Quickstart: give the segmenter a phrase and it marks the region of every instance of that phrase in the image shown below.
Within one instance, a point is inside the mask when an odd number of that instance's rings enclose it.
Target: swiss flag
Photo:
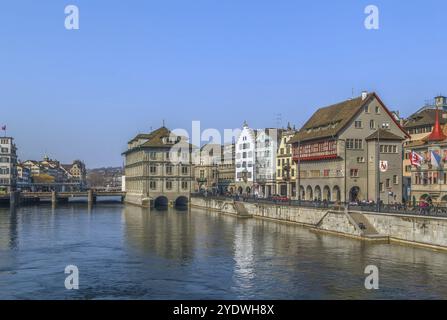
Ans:
[[[412,150],[410,157],[411,166],[412,165],[419,167],[422,165],[424,158],[419,154],[413,151]]]

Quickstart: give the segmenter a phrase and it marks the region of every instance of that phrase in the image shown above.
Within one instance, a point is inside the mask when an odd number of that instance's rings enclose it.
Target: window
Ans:
[[[365,161],[364,157],[358,157],[357,160],[358,163],[364,163]]]
[[[244,158],[247,158],[247,153],[245,152],[243,152],[242,157],[242,158],[246,159]]]
[[[375,108],[375,113],[378,114],[380,113],[380,108],[381,107],[377,106]]]
[[[347,139],[346,142],[346,148],[348,149],[352,149],[359,150],[363,149],[363,140],[361,139]]]
[[[182,174],[185,174],[183,175],[188,174],[188,167],[184,166],[182,166]]]
[[[356,121],[355,122],[355,128],[359,128],[358,129],[362,128],[362,121],[358,120]]]
[[[156,188],[156,181],[150,181],[150,188],[151,190],[155,190]]]
[[[156,174],[156,166],[150,166],[150,174]]]
[[[395,174],[393,177],[393,184],[397,185],[399,183],[398,178],[397,174],[396,176]]]
[[[169,160],[170,158],[170,153],[168,152],[166,152],[166,160]]]
[[[359,177],[359,170],[357,169],[350,169],[350,176],[353,178]]]
[[[370,120],[370,129],[375,129],[375,121],[374,120]]]
[[[168,175],[172,175],[173,169],[172,171],[173,167],[171,166],[167,166],[166,169],[166,174]]]
[[[380,152],[383,153],[398,153],[397,146],[395,145],[381,145],[380,148]]]
[[[330,173],[330,170],[329,169],[325,169],[323,173],[324,177],[329,177]]]
[[[188,189],[188,182],[186,181],[182,181],[181,186],[183,190],[184,190]]]
[[[384,188],[383,183],[379,183],[379,191],[382,192],[384,191]]]
[[[171,190],[172,188],[172,182],[171,181],[167,181],[166,184],[166,189]]]
[[[156,152],[150,152],[149,155],[151,160],[155,160],[156,158]]]
[[[278,164],[276,165],[280,166],[281,164],[281,159],[278,159],[277,162]]]
[[[365,113],[369,113],[370,111],[369,109],[369,105],[367,105],[364,107]]]
[[[295,175],[295,169],[292,169],[291,172],[291,176],[294,177]]]
[[[277,173],[278,177],[281,177],[281,170],[279,169],[278,168]]]
[[[8,153],[9,151],[9,149],[7,148],[1,148],[1,152],[4,153]]]
[[[281,148],[280,150],[280,154],[283,155],[284,155],[284,148]]]
[[[390,188],[390,179],[386,179],[386,187],[389,188]]]

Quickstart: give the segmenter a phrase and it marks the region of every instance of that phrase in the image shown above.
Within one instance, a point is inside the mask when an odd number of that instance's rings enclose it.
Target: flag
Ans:
[[[419,154],[413,151],[411,153],[410,159],[411,165],[413,165],[419,167],[422,165],[424,158]]]
[[[432,166],[439,168],[441,167],[441,156],[435,152],[433,151],[431,151],[431,162]]]
[[[2,131],[6,131],[6,125],[3,125],[1,128]]]

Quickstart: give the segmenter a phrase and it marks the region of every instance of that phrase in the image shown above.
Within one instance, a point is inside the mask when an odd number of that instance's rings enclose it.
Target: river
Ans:
[[[394,244],[373,244],[347,238],[313,232],[300,226],[257,219],[242,220],[234,217],[197,209],[160,211],[113,203],[98,203],[89,209],[86,203],[71,203],[57,206],[45,205],[21,207],[12,212],[6,208],[0,208],[0,299],[417,299],[447,299],[447,253]],[[64,283],[67,276],[64,272],[66,265],[76,265],[79,271],[79,290],[66,290]],[[370,264],[379,268],[379,290],[366,290],[364,270]]]

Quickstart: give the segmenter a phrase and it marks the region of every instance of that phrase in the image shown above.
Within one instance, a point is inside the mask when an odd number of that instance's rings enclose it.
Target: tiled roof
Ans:
[[[412,115],[405,120],[404,124],[404,128],[407,129],[424,126],[432,125],[435,123],[436,109],[426,109]],[[440,115],[439,120],[441,124],[446,124],[447,122],[447,112],[443,111],[440,110]]]
[[[155,130],[148,134],[143,135],[147,141],[142,144],[130,149],[123,153],[124,154],[136,148],[172,148],[175,143],[167,143],[165,139],[170,137],[173,138],[180,138],[175,145],[180,146],[189,147],[190,150],[195,148],[193,145],[186,142],[184,138],[172,134],[170,130],[165,127],[162,127],[156,130]],[[134,141],[137,139],[136,137],[130,141]],[[140,133],[137,137],[142,135]]]
[[[378,129],[380,130],[376,131],[365,139],[366,140],[373,140],[377,139],[379,133],[379,139],[382,140],[389,140],[400,141],[405,140],[405,139],[399,136],[398,136],[387,130],[382,129]]]
[[[369,100],[374,94],[372,93],[367,96],[366,100],[359,97],[326,107],[318,109],[300,130],[290,141],[291,143],[330,137],[335,136],[344,128]]]

